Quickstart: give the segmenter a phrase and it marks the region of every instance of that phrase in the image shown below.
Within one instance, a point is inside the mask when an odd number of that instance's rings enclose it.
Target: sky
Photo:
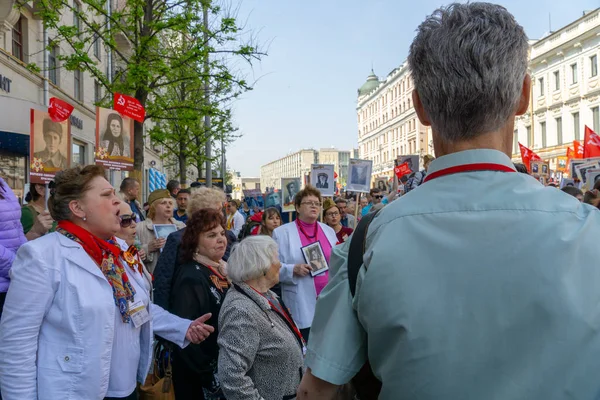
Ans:
[[[404,62],[417,27],[433,10],[446,3],[428,0],[413,1],[391,0],[240,0],[238,18],[268,52],[262,60],[244,68],[247,80],[255,83],[252,91],[246,93],[234,103],[234,123],[242,136],[226,149],[227,167],[240,172],[243,177],[260,177],[260,166],[303,148],[321,148],[334,147],[345,151],[357,147],[357,133],[356,110],[357,90],[366,80],[372,67],[381,79]],[[548,1],[536,0],[498,1],[511,12],[525,29],[530,39],[539,39],[551,30],[555,31],[581,17],[584,10],[592,10],[600,6],[599,0]]]

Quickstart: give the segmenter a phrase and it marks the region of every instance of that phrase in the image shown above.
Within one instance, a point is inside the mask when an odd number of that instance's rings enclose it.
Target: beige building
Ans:
[[[418,155],[433,154],[433,148],[430,135],[430,129],[422,125],[418,119],[412,103],[412,95],[413,85],[407,63],[404,64],[390,72],[385,79],[381,80],[372,72],[358,92],[357,116],[358,128],[358,144],[359,158],[373,160],[373,178],[385,176],[389,178],[393,177],[394,161],[399,155]]]
[[[533,115],[530,108],[526,114],[518,118],[515,125],[515,134],[513,146],[513,160],[517,162],[521,160],[518,142],[532,149],[544,159],[549,160],[551,170],[556,170],[559,156],[566,156],[567,147],[572,146],[573,140],[583,140],[585,124],[598,133],[600,129],[600,78],[598,72],[598,59],[600,55],[600,8],[586,13],[579,19],[539,40],[532,42],[530,49],[530,71],[532,79],[532,99]]]
[[[232,198],[235,199],[241,200],[244,195],[243,191],[256,189],[261,190],[261,179],[256,177],[242,177],[240,172],[236,171],[232,171]]]
[[[95,146],[95,103],[104,97],[109,96],[97,81],[85,72],[79,71],[68,71],[60,65],[59,56],[69,51],[68,45],[57,43],[48,51],[44,50],[44,32],[41,20],[35,16],[34,2],[29,2],[20,9],[15,7],[17,0],[0,0],[0,108],[2,117],[0,121],[0,175],[8,178],[8,183],[18,194],[22,194],[25,183],[28,182],[30,115],[30,108],[46,111],[49,98],[56,97],[68,102],[75,107],[71,117],[72,146],[71,151],[72,165],[93,163]],[[159,155],[160,149],[153,149],[147,139],[144,167],[144,196],[147,191],[148,170],[152,167],[162,172],[162,162]],[[108,71],[108,55],[103,45],[98,41],[89,45],[89,54],[100,70]],[[62,14],[62,24],[72,26],[80,23],[74,15],[67,13]],[[114,185],[119,185],[126,172],[111,171],[111,179]],[[27,64],[36,64],[41,70],[40,74],[27,68]],[[47,68],[44,68],[44,55],[47,55]],[[53,32],[49,31],[48,37],[53,38]]]

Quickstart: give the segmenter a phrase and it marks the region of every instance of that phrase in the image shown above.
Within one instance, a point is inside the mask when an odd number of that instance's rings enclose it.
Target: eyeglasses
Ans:
[[[304,201],[306,202],[301,202],[301,205],[308,205],[312,207],[321,207],[322,203],[320,202],[308,201]]]
[[[120,225],[122,228],[126,228],[130,226],[134,222],[136,218],[135,215],[123,215],[121,216],[120,217]]]
[[[383,199],[384,196],[382,195],[381,195],[372,196],[376,199]]]
[[[327,213],[326,216],[331,217],[336,217],[340,216],[340,213],[339,212],[336,212],[332,213]]]

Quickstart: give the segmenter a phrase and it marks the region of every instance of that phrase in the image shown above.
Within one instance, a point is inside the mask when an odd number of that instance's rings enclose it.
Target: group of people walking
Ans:
[[[40,197],[46,189],[32,185],[29,210],[23,212],[10,188],[0,178],[0,389],[3,400],[108,399],[138,399],[138,388],[150,373],[156,335],[172,362],[175,399],[348,399],[358,393],[361,399],[597,399],[600,387],[596,371],[600,368],[599,271],[594,262],[600,230],[599,200],[597,191],[584,203],[517,170],[510,159],[515,117],[528,111],[531,82],[527,69],[528,40],[522,28],[505,8],[490,3],[466,3],[441,8],[419,25],[408,60],[414,82],[413,100],[421,123],[431,126],[436,157],[402,197],[375,189],[361,202],[360,222],[353,219],[346,199],[324,200],[317,188],[307,185],[294,196],[296,219],[284,225],[277,208],[253,214],[217,189],[203,187],[181,192],[177,185],[150,193],[147,214],[138,201],[140,183],[128,177],[116,193],[99,166],[76,167],[58,172],[51,187],[46,210]],[[173,232],[162,238],[157,227],[174,226]]]

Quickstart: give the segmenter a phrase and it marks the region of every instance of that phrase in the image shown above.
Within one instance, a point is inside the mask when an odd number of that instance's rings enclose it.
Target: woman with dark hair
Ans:
[[[102,138],[103,144],[108,150],[108,156],[129,156],[129,151],[125,148],[127,143],[124,139],[125,133],[123,129],[124,126],[122,117],[116,113],[112,113],[108,115],[106,129]],[[129,146],[127,146],[128,150]]]
[[[150,293],[136,260],[124,253],[114,243],[123,222],[120,213],[121,202],[112,186],[105,178],[103,168],[97,165],[61,170],[55,177],[55,186],[48,201],[48,207],[54,219],[58,221],[58,230],[21,246],[13,262],[10,285],[0,326],[0,384],[3,400],[41,399],[137,399],[136,388],[138,382],[144,382],[151,366],[153,338],[156,333],[184,348],[190,341],[199,342],[208,336],[213,329],[202,324],[208,315],[193,322],[170,314],[150,302]],[[22,237],[22,228],[17,218],[17,226]]]
[[[23,232],[28,240],[32,240],[45,234],[51,229],[54,222],[50,214],[46,209],[46,204],[45,197],[46,187],[44,184],[30,183],[30,189],[25,198],[26,204],[21,209],[21,223],[23,227]]]
[[[223,214],[218,210],[206,208],[195,212],[188,221],[182,240],[180,251],[182,265],[178,267],[173,278],[170,299],[170,311],[183,318],[210,313],[211,317],[206,323],[215,327],[215,332],[199,345],[191,345],[184,349],[175,349],[173,360],[173,377],[176,400],[203,400],[224,399],[217,376],[217,366],[219,350],[217,342],[219,312],[229,286],[227,278],[226,264],[222,259],[227,246],[227,239],[225,231],[225,220]]]
[[[3,307],[10,281],[9,273],[19,247],[27,241],[24,235],[20,220],[20,207],[16,197],[10,188],[2,178],[0,178],[0,315],[1,317]]]

